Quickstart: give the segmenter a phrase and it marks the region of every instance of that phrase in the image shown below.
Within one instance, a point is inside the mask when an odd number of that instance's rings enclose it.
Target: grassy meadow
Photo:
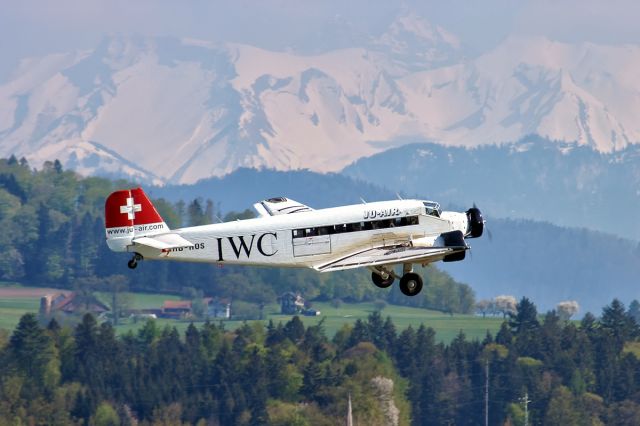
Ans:
[[[27,297],[20,297],[18,298],[0,298],[0,329],[11,331],[19,321],[20,317],[27,312],[38,312],[40,302],[39,298]]]
[[[387,304],[380,313],[385,318],[390,315],[398,331],[410,326],[417,327],[422,323],[436,330],[438,341],[449,342],[462,330],[469,339],[482,339],[488,330],[495,335],[503,319],[495,317],[484,318],[472,315],[451,315],[429,310]],[[353,304],[343,303],[336,307],[328,303],[314,303],[313,308],[322,312],[320,316],[313,317],[301,316],[302,321],[307,325],[314,325],[324,320],[323,325],[328,336],[332,337],[344,324],[354,324],[358,318],[364,320],[376,309],[373,303],[365,303]],[[38,312],[40,296],[25,296],[21,297],[0,297],[0,328],[11,332],[23,314],[27,312]],[[136,309],[160,308],[165,300],[179,300],[177,295],[157,294],[129,293],[128,300],[129,308]],[[268,320],[285,323],[291,319],[292,315],[281,315],[279,304],[270,304],[264,307],[265,325]],[[117,329],[119,334],[135,331],[144,325],[145,320],[134,321],[129,319],[121,319]],[[164,319],[155,320],[160,328],[168,325],[174,327],[183,332],[191,321]],[[243,320],[224,320],[225,328],[231,330],[243,325]],[[97,296],[108,305],[110,298],[108,294],[102,293]],[[3,285],[0,289],[16,288],[18,287]],[[197,325],[203,321],[193,321]]]

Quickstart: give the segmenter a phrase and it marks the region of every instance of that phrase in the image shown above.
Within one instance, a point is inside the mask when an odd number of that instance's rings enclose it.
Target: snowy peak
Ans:
[[[557,43],[543,38],[509,38],[492,50],[472,60],[461,60],[460,46],[454,36],[413,14],[400,14],[382,35],[364,47],[339,49],[313,55],[277,52],[239,44],[217,44],[198,40],[152,37],[108,37],[93,50],[46,56],[23,61],[14,78],[0,87],[0,156],[26,156],[34,166],[55,158],[81,172],[128,176],[139,181],[189,183],[207,177],[224,175],[240,167],[337,171],[357,159],[411,142],[434,141],[446,145],[473,146],[519,140],[532,133],[554,140],[573,142],[607,153],[640,141],[640,125],[635,117],[640,110],[639,47]]]
[[[514,93],[509,104],[509,109],[501,124],[507,127],[517,125],[522,134],[538,134],[554,140],[574,141],[606,152],[621,149],[640,140],[638,129],[628,112],[640,109],[640,92],[637,81],[628,79],[627,74],[635,64],[640,64],[640,48],[601,46],[590,44],[572,45],[554,42],[543,38],[520,38],[510,37],[493,51],[478,59],[477,68],[489,79],[504,82],[496,89]]]
[[[461,58],[460,42],[457,37],[438,26],[434,26],[424,18],[409,10],[405,10],[396,17],[387,30],[378,39],[373,41],[372,47],[381,49],[391,54],[393,58],[400,61],[413,68],[421,67],[428,68],[450,64]]]

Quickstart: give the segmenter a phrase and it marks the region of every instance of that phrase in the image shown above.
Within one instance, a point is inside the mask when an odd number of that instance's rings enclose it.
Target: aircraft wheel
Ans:
[[[372,280],[374,284],[375,285],[380,288],[387,288],[392,285],[394,281],[394,277],[390,274],[386,280],[382,276],[375,272],[372,272]]]
[[[400,280],[399,287],[402,293],[407,296],[414,296],[418,294],[422,290],[423,284],[422,278],[418,274],[411,272],[404,274]]]
[[[135,269],[137,266],[137,264],[138,262],[143,260],[143,256],[142,255],[138,253],[134,253],[133,257],[132,258],[128,263],[128,267],[131,269]]]

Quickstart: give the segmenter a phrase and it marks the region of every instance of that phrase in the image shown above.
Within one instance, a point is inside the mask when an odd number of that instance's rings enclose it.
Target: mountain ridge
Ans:
[[[194,182],[205,177],[225,175],[240,167],[273,168],[280,170],[310,169],[321,172],[336,172],[354,161],[405,144],[407,140],[433,141],[448,146],[470,147],[516,141],[530,134],[591,147],[602,152],[615,152],[640,141],[640,127],[634,118],[640,107],[640,85],[633,76],[640,59],[640,47],[560,43],[538,37],[509,37],[493,49],[473,58],[465,57],[455,36],[411,13],[399,16],[382,35],[374,39],[360,38],[360,45],[306,55],[283,51],[272,51],[248,45],[166,37],[114,36],[105,38],[95,49],[47,56],[25,60],[12,79],[0,86],[0,155],[26,156],[33,165],[54,158],[84,174],[118,175],[156,184]]]
[[[457,205],[467,205],[476,201],[488,217],[521,218],[548,221],[561,226],[584,227],[640,241],[640,226],[632,213],[640,209],[640,147],[633,145],[614,153],[601,153],[583,146],[555,142],[532,136],[515,143],[498,146],[490,145],[469,149],[425,143],[410,144],[358,160],[343,170],[344,175],[389,188],[401,188],[407,195],[420,194],[437,199],[447,199]]]

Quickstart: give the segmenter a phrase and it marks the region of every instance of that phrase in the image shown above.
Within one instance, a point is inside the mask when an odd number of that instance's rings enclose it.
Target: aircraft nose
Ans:
[[[482,236],[484,229],[484,220],[481,211],[475,205],[466,211],[467,218],[468,222],[468,227],[467,231],[470,238],[476,238]]]

